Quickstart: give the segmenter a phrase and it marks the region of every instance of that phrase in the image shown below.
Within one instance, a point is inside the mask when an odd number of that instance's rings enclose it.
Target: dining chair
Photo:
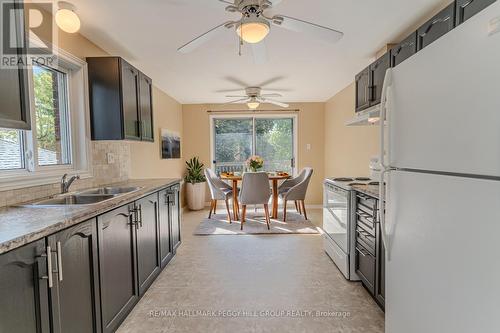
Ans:
[[[287,180],[282,183],[278,190],[279,195],[283,200],[283,221],[286,222],[287,205],[287,201],[295,201],[296,207],[298,209],[299,213],[303,212],[305,218],[307,221],[307,214],[304,201],[306,195],[309,182],[311,177],[313,173],[313,169],[309,167],[305,167],[298,176],[292,179]]]
[[[225,201],[229,223],[232,223],[228,200],[232,197],[233,193],[232,187],[217,177],[214,171],[210,169],[204,169],[205,177],[206,177],[210,192],[211,196],[211,204],[208,218],[211,219],[212,213],[216,214],[217,200],[223,200]]]
[[[242,206],[241,226],[241,230],[243,230],[243,225],[245,222],[247,205],[257,205],[262,204],[264,207],[266,223],[269,231],[270,227],[269,200],[272,192],[269,186],[269,178],[267,172],[249,172],[243,174],[241,187],[239,201]]]

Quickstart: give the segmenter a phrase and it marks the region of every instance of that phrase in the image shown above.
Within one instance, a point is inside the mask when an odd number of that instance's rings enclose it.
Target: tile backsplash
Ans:
[[[114,141],[93,141],[91,146],[92,148],[92,164],[91,169],[93,177],[85,179],[78,180],[73,183],[71,190],[75,190],[98,186],[106,184],[119,182],[129,179],[130,167],[130,146],[128,142]],[[2,207],[47,197],[60,193],[60,183],[50,184],[0,192],[0,207]],[[112,155],[114,159],[113,163],[108,164],[108,153]]]

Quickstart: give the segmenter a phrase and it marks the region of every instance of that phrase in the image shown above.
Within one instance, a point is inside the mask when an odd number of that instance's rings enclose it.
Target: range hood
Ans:
[[[380,104],[378,104],[360,112],[356,113],[354,118],[346,122],[346,126],[365,126],[376,125],[379,123],[380,119]]]

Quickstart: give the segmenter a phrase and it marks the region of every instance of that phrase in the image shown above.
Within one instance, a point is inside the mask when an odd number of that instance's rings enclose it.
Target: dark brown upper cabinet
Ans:
[[[27,130],[31,129],[28,82],[28,71],[21,64],[17,67],[13,68],[0,68],[0,127],[5,128],[23,129]],[[2,22],[10,22],[15,31],[10,31],[10,37],[15,39],[17,47],[9,47],[9,40],[4,40],[3,51],[6,56],[20,57],[27,53],[25,47],[26,35],[22,15],[23,5],[21,1],[16,1],[11,4],[4,4],[13,6],[14,11],[6,10],[2,11]],[[15,13],[11,18],[11,13]],[[12,18],[15,21],[11,22]]]
[[[371,98],[370,93],[370,69],[371,68],[367,67],[355,77],[356,99],[355,109],[357,113],[358,112],[363,110],[369,107]]]
[[[457,26],[464,22],[490,5],[497,1],[495,0],[456,0],[456,18],[455,22],[456,26]]]
[[[143,73],[139,73],[139,80],[140,102],[141,131],[142,135],[142,140],[149,141],[154,141],[153,122],[153,99],[152,101],[153,91],[152,80]]]
[[[452,3],[419,28],[417,31],[417,50],[419,51],[432,43],[450,31],[455,27],[455,5],[456,4]]]
[[[395,67],[413,55],[417,52],[417,36],[416,31],[409,36],[390,50],[391,67]]]
[[[370,107],[381,103],[381,99],[382,93],[382,89],[387,69],[390,68],[390,56],[389,52],[387,52],[373,63],[369,66],[370,78],[370,96]]]
[[[90,108],[91,116],[91,131],[93,140],[133,140],[154,141],[153,124],[152,91],[152,83],[151,79],[120,57],[92,57],[87,59],[89,78]]]

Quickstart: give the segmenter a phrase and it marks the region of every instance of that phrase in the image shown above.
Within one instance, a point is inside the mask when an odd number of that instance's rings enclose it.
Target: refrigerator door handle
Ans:
[[[392,171],[395,171],[395,169],[388,168],[383,170],[380,174],[379,197],[380,202],[379,203],[379,211],[380,223],[381,235],[382,241],[384,245],[388,261],[392,260],[391,259],[390,252],[390,247],[388,243],[388,238],[386,226],[386,216],[385,212],[386,206],[386,187],[390,184],[385,182],[385,175]]]
[[[387,108],[388,102],[387,104],[387,100],[388,93],[392,84],[392,68],[389,68],[386,72],[385,78],[383,84],[381,97],[380,110],[380,151],[379,162],[383,169],[389,169],[389,160],[386,164],[386,159],[385,138],[386,128]],[[388,121],[387,124],[388,127]]]

